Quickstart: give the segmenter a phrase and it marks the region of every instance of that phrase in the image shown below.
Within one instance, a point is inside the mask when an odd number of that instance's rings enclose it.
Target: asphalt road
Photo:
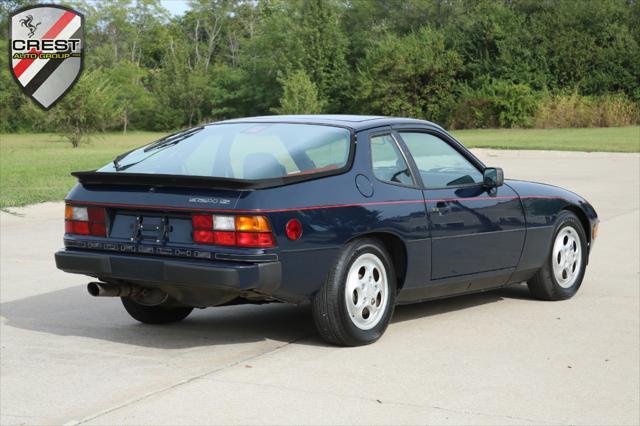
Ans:
[[[48,203],[15,210],[19,215],[0,213],[1,259],[0,291],[1,329],[0,420],[2,424],[256,424],[322,424],[326,423],[381,424],[640,424],[640,305],[640,156],[636,154],[573,153],[477,150],[487,164],[504,167],[506,176],[549,182],[576,191],[592,202],[601,217],[600,232],[582,288],[573,300],[553,303],[532,300],[523,285],[482,294],[399,307],[385,336],[376,344],[358,348],[338,348],[325,345],[314,331],[308,308],[282,305],[225,307],[197,311],[182,323],[165,326],[140,325],[129,318],[117,300],[92,298],[85,293],[85,278],[56,271],[52,253],[62,245],[63,203]]]

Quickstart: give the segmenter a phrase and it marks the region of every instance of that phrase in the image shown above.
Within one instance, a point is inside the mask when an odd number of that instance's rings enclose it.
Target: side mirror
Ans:
[[[483,182],[485,186],[490,188],[502,186],[504,183],[504,174],[502,168],[486,168],[483,173]]]

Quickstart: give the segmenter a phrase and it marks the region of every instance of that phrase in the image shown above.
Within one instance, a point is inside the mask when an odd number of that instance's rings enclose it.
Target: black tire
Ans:
[[[358,346],[372,343],[379,339],[386,329],[393,314],[395,304],[397,280],[391,259],[387,251],[379,241],[372,239],[360,239],[347,244],[343,249],[336,263],[329,272],[326,281],[313,299],[312,308],[315,325],[321,337],[329,343],[342,346]],[[387,279],[386,296],[377,305],[378,297],[369,299],[364,296],[361,300],[366,304],[370,299],[372,308],[376,305],[380,308],[375,308],[377,321],[370,329],[360,329],[352,320],[347,307],[346,294],[347,276],[353,263],[366,254],[371,254],[381,261]],[[371,275],[375,275],[377,265],[372,268]],[[379,281],[379,285],[383,285],[383,281]]]
[[[568,211],[563,211],[559,215],[547,257],[543,266],[527,284],[532,295],[538,299],[550,301],[566,300],[574,296],[580,287],[584,277],[588,258],[588,248],[587,241],[584,229],[579,219],[572,213]],[[554,265],[555,257],[553,251],[554,244],[559,234],[568,227],[573,228],[579,237],[581,250],[580,251],[581,262],[574,283],[567,288],[560,285],[554,273]]]
[[[140,322],[147,324],[163,324],[181,321],[189,315],[193,309],[192,307],[181,307],[157,305],[155,306],[148,306],[140,304],[130,298],[121,298],[124,307],[131,317]]]

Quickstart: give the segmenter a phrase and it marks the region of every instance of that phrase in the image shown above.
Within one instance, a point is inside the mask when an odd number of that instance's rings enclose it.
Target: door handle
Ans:
[[[436,206],[431,209],[431,212],[434,213],[441,215],[448,213],[451,209],[447,207],[447,203],[442,201],[436,202]]]

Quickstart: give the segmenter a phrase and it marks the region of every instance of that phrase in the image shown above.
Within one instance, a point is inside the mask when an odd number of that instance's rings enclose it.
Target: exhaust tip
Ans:
[[[99,284],[94,282],[90,282],[87,286],[87,290],[90,295],[94,297],[96,297],[100,295],[100,286]]]

